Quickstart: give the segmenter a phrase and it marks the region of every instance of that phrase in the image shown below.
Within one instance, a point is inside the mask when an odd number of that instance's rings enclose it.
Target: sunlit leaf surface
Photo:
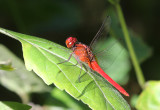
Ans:
[[[89,107],[95,110],[106,110],[107,108],[121,110],[129,110],[130,108],[126,101],[123,98],[118,91],[113,88],[109,83],[96,73],[90,72],[89,70],[87,71],[83,68],[80,78],[81,82],[78,81],[78,79],[80,71],[80,66],[78,65],[74,66],[70,66],[68,65],[73,65],[77,63],[75,59],[72,57],[70,61],[64,64],[57,64],[61,62],[68,59],[70,53],[66,51],[67,49],[55,43],[46,40],[31,36],[22,34],[7,30],[1,28],[0,31],[2,33],[18,40],[22,43],[24,59],[25,60],[25,64],[28,70],[32,70],[39,76],[43,79],[45,83],[49,85],[50,84],[54,83],[59,89],[67,91],[68,93],[78,100],[82,100],[85,103],[89,105]],[[112,108],[109,107],[111,106]]]

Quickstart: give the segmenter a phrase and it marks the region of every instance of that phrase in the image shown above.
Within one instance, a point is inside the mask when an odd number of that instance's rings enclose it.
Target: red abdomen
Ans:
[[[92,69],[97,72],[102,76],[111,84],[118,90],[123,94],[126,96],[129,96],[129,94],[117,83],[108,76],[100,67],[96,61],[91,61],[91,65],[90,63]]]

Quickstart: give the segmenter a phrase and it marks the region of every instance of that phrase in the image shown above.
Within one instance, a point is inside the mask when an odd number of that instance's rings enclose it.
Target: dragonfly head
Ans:
[[[70,37],[66,39],[66,45],[68,48],[72,48],[77,41],[78,40],[74,37]]]

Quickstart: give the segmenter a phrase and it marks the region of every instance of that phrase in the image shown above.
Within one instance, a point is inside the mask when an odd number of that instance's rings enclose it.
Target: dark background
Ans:
[[[102,22],[102,17],[108,6],[113,6],[105,0],[0,0],[0,27],[21,33],[36,36],[53,41],[62,45],[65,45],[65,39],[69,36],[73,36],[77,37],[80,41],[84,43],[89,44],[99,28]],[[131,0],[133,1],[122,0],[120,3],[123,11],[126,22],[129,28],[141,37],[141,38],[146,44],[152,48],[152,56],[144,61],[141,65],[146,80],[159,80],[160,78],[160,32],[159,28],[160,24],[160,0]],[[0,37],[0,42],[6,46],[18,56],[23,59],[21,45],[19,42],[1,34]],[[132,68],[131,74],[132,78],[130,78],[130,82],[136,82],[136,77]]]

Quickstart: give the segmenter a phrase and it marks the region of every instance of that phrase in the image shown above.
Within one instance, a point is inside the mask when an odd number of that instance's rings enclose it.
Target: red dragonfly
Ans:
[[[129,96],[129,94],[117,83],[108,76],[101,68],[98,64],[96,60],[95,56],[91,50],[90,46],[88,46],[80,42],[78,42],[78,40],[74,37],[70,37],[66,39],[66,46],[73,51],[68,60],[71,58],[72,54],[74,54],[76,59],[77,59],[78,63],[80,59],[81,63],[82,62],[86,63],[90,68],[98,73],[103,77],[118,90],[120,91],[118,92],[120,92],[126,96]],[[96,35],[91,43],[93,43],[100,32],[104,26],[104,23],[103,23],[99,31],[98,30],[98,34]]]

